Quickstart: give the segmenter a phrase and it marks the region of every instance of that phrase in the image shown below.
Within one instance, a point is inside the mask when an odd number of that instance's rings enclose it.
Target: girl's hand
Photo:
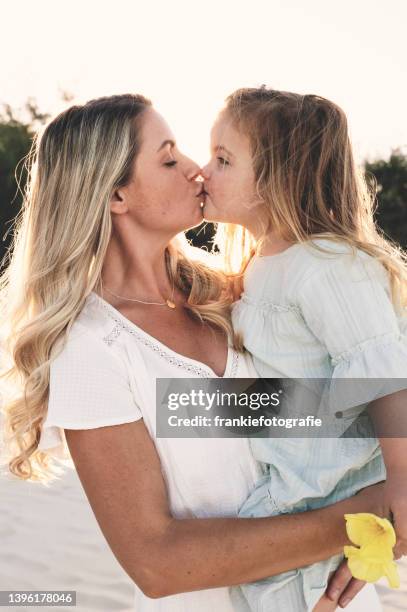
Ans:
[[[319,601],[313,612],[327,612],[331,610],[335,610],[337,605],[343,608],[359,593],[366,584],[366,582],[353,578],[348,566],[346,558],[333,574],[329,582],[324,598]],[[320,608],[317,607],[321,604]]]

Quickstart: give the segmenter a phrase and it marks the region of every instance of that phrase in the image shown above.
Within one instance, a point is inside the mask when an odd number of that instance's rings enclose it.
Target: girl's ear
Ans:
[[[126,200],[125,195],[123,189],[116,189],[113,193],[110,200],[110,208],[111,212],[118,214],[122,214],[127,212],[128,208],[126,204]]]

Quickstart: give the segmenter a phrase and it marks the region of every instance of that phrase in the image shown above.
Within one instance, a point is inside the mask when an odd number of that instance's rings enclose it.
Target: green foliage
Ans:
[[[24,162],[32,144],[35,128],[47,119],[47,115],[39,112],[35,101],[29,99],[26,104],[23,113],[25,120],[15,114],[7,104],[0,113],[0,229],[1,233],[0,252],[0,261],[2,260],[11,242],[13,221],[20,211],[23,198],[22,194],[27,180],[27,171]]]
[[[29,126],[19,123],[12,118],[8,117],[0,118],[0,218],[2,225],[13,213],[17,213],[21,204],[21,195],[17,194],[17,189],[16,176],[21,166],[21,161],[27,153],[31,145],[32,134]]]
[[[365,167],[369,180],[369,175],[373,175],[377,186],[377,202],[378,204],[375,216],[377,223],[388,237],[402,246],[404,250],[407,250],[407,156],[402,154],[398,149],[392,152],[389,160],[378,160],[374,162],[366,162]]]
[[[216,230],[216,224],[208,222],[203,222],[198,226],[186,232],[186,236],[189,241],[196,247],[203,248],[209,251],[211,251],[213,247],[213,240]]]

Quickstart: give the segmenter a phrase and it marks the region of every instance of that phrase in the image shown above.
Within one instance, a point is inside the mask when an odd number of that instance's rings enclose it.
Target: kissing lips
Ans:
[[[197,195],[196,197],[205,197],[206,194],[207,196],[207,193],[204,188],[203,185],[200,191]]]
[[[207,193],[202,185],[202,188],[196,197],[201,199],[200,204],[201,209],[203,209],[205,204],[205,197],[207,194]]]

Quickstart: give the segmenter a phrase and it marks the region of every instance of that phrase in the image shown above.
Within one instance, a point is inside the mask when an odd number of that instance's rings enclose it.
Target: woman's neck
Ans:
[[[169,295],[172,290],[172,284],[168,276],[166,262],[165,248],[153,248],[151,243],[149,249],[134,240],[132,244],[128,245],[112,237],[107,250],[103,266],[102,275],[103,285],[120,295],[152,300],[163,295]]]

